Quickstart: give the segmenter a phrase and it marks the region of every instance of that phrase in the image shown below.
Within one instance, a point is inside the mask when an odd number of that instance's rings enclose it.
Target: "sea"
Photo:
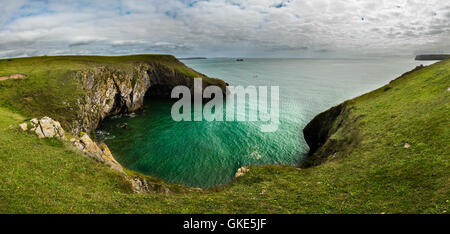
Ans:
[[[297,166],[307,155],[309,149],[304,139],[302,130],[314,116],[344,101],[358,96],[380,87],[404,73],[421,64],[428,65],[436,61],[416,61],[412,58],[317,59],[244,58],[242,62],[232,58],[203,59],[181,60],[184,64],[207,76],[219,78],[227,82],[230,86],[255,87],[267,87],[269,100],[271,87],[278,86],[279,122],[277,130],[272,132],[261,132],[262,121],[174,121],[171,115],[172,106],[176,100],[165,100],[146,98],[143,110],[132,114],[112,117],[103,121],[97,132],[97,138],[107,144],[118,161],[127,168],[174,183],[195,187],[206,188],[228,184],[232,181],[238,168],[245,166],[275,164]],[[246,111],[257,109],[257,103],[246,101]]]

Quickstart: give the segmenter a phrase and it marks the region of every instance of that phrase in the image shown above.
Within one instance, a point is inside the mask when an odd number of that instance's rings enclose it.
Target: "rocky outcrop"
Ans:
[[[115,160],[109,149],[106,144],[102,143],[99,145],[90,138],[88,134],[83,134],[80,139],[73,138],[69,140],[75,147],[86,155],[100,162],[110,166],[114,170],[124,173],[123,167]]]
[[[70,141],[75,147],[86,155],[100,162],[110,166],[113,169],[122,173],[124,173],[122,166],[115,160],[109,149],[106,144],[102,143],[98,145],[98,144],[91,139],[88,134],[83,134],[79,139],[75,138],[71,138]],[[30,131],[35,133],[39,138],[53,138],[55,137],[64,140],[66,139],[64,130],[61,126],[59,122],[54,120],[49,117],[44,117],[39,120],[35,118],[30,120],[30,124],[31,126]],[[24,131],[28,131],[28,123],[23,123],[18,126]]]
[[[39,120],[35,118],[30,120],[30,124],[31,126],[30,131],[35,132],[38,137],[41,138],[51,138],[55,137],[58,138],[65,139],[65,132],[60,123],[48,117],[43,117],[43,118]],[[23,123],[19,125],[20,127],[23,131],[27,131],[28,129],[28,125],[27,123]]]
[[[19,124],[19,126],[23,131],[27,131],[28,129],[28,127],[27,123],[21,123],[23,124]]]
[[[101,66],[93,68],[87,70],[77,71],[72,74],[77,81],[83,93],[78,100],[77,106],[79,109],[76,113],[78,115],[72,123],[70,127],[73,133],[77,135],[82,132],[89,132],[97,128],[98,124],[107,117],[123,113],[131,113],[139,109],[143,106],[145,96],[164,98],[169,99],[172,88],[178,85],[184,85],[193,89],[193,78],[181,73],[174,69],[156,62],[139,62],[122,69],[115,67]],[[218,79],[208,78],[200,73],[199,75],[203,80],[204,88],[210,85],[219,85],[225,94],[226,89],[226,83]]]
[[[70,142],[74,145],[77,150],[81,151],[84,155],[93,159],[99,162],[107,165],[112,169],[121,173],[129,184],[133,192],[136,193],[161,192],[166,194],[170,192],[168,188],[163,185],[154,183],[149,183],[142,177],[133,175],[133,176],[126,173],[121,165],[114,158],[107,145],[103,143],[99,144],[92,140],[87,133],[82,133],[81,138],[71,138]],[[24,131],[28,131],[35,133],[40,138],[51,138],[55,137],[63,140],[67,140],[64,134],[64,130],[58,122],[48,117],[44,117],[39,120],[35,118],[30,121],[31,129],[28,128],[28,123],[19,124],[19,127]]]
[[[342,157],[350,153],[354,144],[358,143],[360,140],[358,129],[358,116],[353,116],[351,110],[351,101],[348,101],[331,108],[326,111],[319,114],[310,121],[303,130],[304,138],[310,149],[308,156],[301,162],[300,167],[305,168],[318,165],[328,160],[331,160]]]
[[[239,167],[235,174],[235,178],[241,177],[242,176],[246,173],[250,171],[249,170],[247,167],[241,167],[240,169]]]
[[[149,182],[143,178],[139,176],[130,176],[126,178],[130,183],[132,191],[135,193],[146,193],[153,192],[166,194],[170,193],[170,191],[168,187],[160,183],[157,183]]]

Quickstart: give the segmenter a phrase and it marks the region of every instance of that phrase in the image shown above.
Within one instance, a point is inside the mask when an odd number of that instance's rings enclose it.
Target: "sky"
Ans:
[[[0,58],[14,57],[73,54],[117,55],[128,54],[172,54],[178,57],[353,57],[378,56],[411,56],[424,53],[450,53],[450,0],[249,0],[106,0],[102,1],[0,0]]]

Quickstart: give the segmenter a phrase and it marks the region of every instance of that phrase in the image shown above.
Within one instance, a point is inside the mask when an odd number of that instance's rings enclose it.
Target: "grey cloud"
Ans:
[[[445,0],[432,0],[425,2],[417,0],[409,0],[399,5],[387,0],[316,0],[294,1],[272,0],[216,0],[191,2],[182,0],[137,0],[121,1],[120,5],[115,2],[105,1],[57,1],[49,0],[47,4],[10,1],[0,11],[0,58],[15,55],[70,54],[118,54],[141,53],[170,53],[180,56],[200,55],[205,56],[294,56],[298,54],[313,56],[317,53],[354,54],[410,54],[419,49],[439,48],[450,52],[449,38],[450,22],[450,3]],[[26,11],[20,8],[24,3],[29,5]]]
[[[76,47],[80,46],[89,45],[95,42],[93,41],[90,41],[86,42],[77,42],[69,44],[69,47]]]

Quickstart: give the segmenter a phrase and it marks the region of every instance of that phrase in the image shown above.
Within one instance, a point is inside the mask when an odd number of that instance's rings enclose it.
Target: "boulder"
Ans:
[[[245,167],[240,167],[242,168],[239,168],[235,174],[235,178],[241,177],[242,176],[246,173],[249,172],[249,169]]]
[[[127,178],[131,185],[133,192],[138,193],[147,193],[152,190],[151,189],[149,185],[145,179],[136,176],[134,177],[129,177]]]
[[[411,147],[412,146],[408,143],[404,143],[404,148],[407,149]]]
[[[102,151],[97,145],[89,136],[88,134],[84,134],[80,139],[80,143],[84,146],[83,151],[84,152],[89,154],[98,155],[100,156],[102,153]],[[97,158],[101,161],[102,157]]]
[[[31,120],[30,121],[32,127],[30,130],[35,132],[38,136],[40,138],[51,138],[55,137],[63,139],[65,139],[65,133],[59,122],[52,119],[48,117],[43,117],[43,118],[39,120],[35,118]],[[23,130],[22,126],[21,127]]]
[[[28,130],[27,123],[21,123],[23,124],[19,124],[19,126],[23,131],[27,131]]]
[[[83,134],[81,138],[78,140],[74,138],[70,139],[70,140],[75,147],[84,153],[88,156],[98,161],[108,165],[113,169],[122,173],[124,173],[123,168],[114,158],[106,144],[102,143],[99,145],[90,138],[88,134]]]

